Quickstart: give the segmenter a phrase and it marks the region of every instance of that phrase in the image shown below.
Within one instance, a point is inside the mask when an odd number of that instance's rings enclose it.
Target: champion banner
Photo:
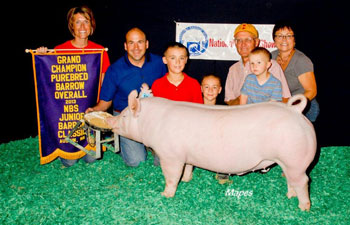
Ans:
[[[176,23],[176,41],[185,45],[189,49],[191,59],[221,60],[233,60],[238,61],[240,57],[236,50],[234,40],[234,31],[239,24],[217,24],[195,23]],[[260,46],[267,48],[270,52],[276,49],[272,36],[272,32],[274,25],[266,24],[254,24],[259,33]]]
[[[43,54],[32,53],[36,96],[38,124],[39,147],[40,153],[40,163],[43,164],[49,163],[57,157],[61,157],[67,159],[80,159],[85,153],[67,142],[65,139],[76,124],[78,120],[83,119],[84,111],[89,107],[95,105],[99,97],[101,71],[102,51],[98,52],[78,53],[53,53]],[[88,146],[85,134],[83,130],[77,130],[72,136],[72,140],[83,146]]]

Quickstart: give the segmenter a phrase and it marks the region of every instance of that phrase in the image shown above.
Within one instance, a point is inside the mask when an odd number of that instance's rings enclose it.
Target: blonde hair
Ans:
[[[251,51],[250,55],[254,55],[261,54],[265,56],[268,60],[269,61],[271,61],[272,57],[271,53],[266,48],[260,47],[256,47],[255,49]]]
[[[82,7],[77,7],[71,8],[68,12],[67,16],[68,24],[68,28],[72,35],[74,36],[74,15],[78,14],[78,13],[83,15],[86,19],[90,21],[91,28],[90,33],[91,36],[96,28],[96,23],[92,10],[86,6],[80,6]]]

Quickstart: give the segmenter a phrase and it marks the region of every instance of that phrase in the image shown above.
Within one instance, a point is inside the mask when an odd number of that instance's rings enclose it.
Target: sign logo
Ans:
[[[184,44],[187,48],[190,54],[190,56],[198,56],[204,53],[207,49],[209,44],[208,37],[207,33],[200,27],[198,26],[189,26],[182,30],[179,36],[180,43]]]

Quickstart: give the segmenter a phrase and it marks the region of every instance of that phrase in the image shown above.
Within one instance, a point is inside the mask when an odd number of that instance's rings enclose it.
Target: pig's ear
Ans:
[[[138,93],[136,92],[138,91],[134,90],[129,94],[128,99],[128,104],[129,108],[134,116],[138,116],[139,111],[141,110],[140,106],[140,102],[139,98],[137,98]]]

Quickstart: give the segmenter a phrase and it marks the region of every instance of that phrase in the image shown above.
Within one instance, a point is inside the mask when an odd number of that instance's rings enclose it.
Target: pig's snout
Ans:
[[[116,132],[118,129],[118,116],[113,116],[115,117],[107,118],[106,120],[107,124],[113,129],[113,132]]]

